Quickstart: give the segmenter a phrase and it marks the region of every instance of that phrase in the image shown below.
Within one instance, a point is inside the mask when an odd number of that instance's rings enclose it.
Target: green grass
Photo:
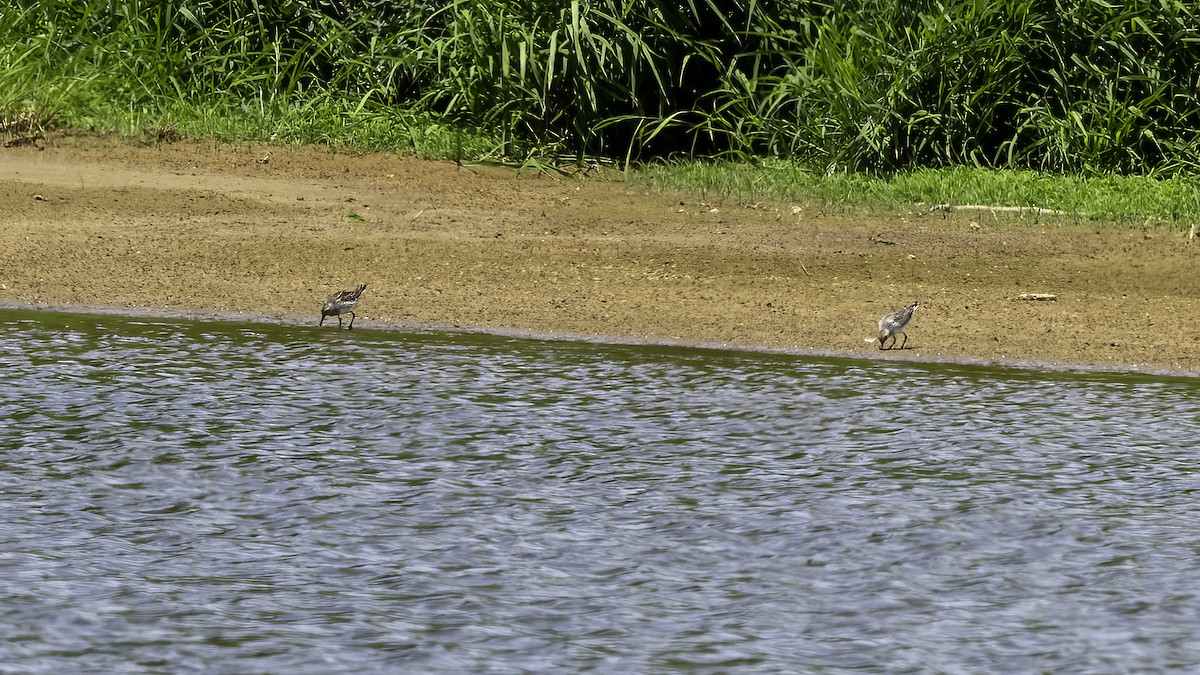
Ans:
[[[501,140],[494,134],[465,129],[418,110],[361,105],[326,95],[291,104],[285,102],[241,101],[226,99],[199,104],[185,101],[156,101],[154,105],[116,106],[85,96],[64,97],[58,100],[48,96],[37,104],[26,103],[19,107],[0,107],[0,128],[6,119],[28,113],[52,127],[99,134],[112,134],[132,139],[152,138],[159,130],[172,129],[182,137],[233,142],[265,142],[285,145],[310,144],[364,151],[388,152],[435,159],[485,160],[500,157]]]
[[[975,168],[919,169],[882,177],[861,173],[815,171],[793,162],[780,161],[748,162],[685,162],[651,164],[629,173],[630,180],[646,185],[694,192],[701,200],[749,204],[766,200],[814,205],[825,210],[853,213],[885,213],[944,204],[1026,207],[1031,211],[1013,215],[1020,218],[1045,220],[1059,218],[1075,222],[1092,221],[1131,226],[1165,226],[1185,229],[1200,220],[1200,178],[1183,176],[1164,178],[1113,175],[1092,177],[1052,175],[1030,171]],[[1066,216],[1049,216],[1032,209],[1049,209],[1068,212]]]
[[[233,104],[213,106],[207,105],[175,104],[162,111],[142,112],[123,112],[99,118],[88,118],[85,125],[75,125],[83,130],[134,137],[156,128],[171,127],[186,137],[231,141],[255,141],[287,145],[310,144],[349,149],[407,154],[430,159],[479,159],[497,156],[500,149],[499,139],[487,134],[458,128],[419,111],[384,108],[356,108],[352,103],[326,97],[297,105],[276,105],[269,108]]]

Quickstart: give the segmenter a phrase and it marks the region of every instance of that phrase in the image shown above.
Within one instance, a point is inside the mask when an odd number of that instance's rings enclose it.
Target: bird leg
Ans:
[[[352,310],[350,313],[351,319],[350,323],[347,329],[352,331],[354,320],[356,315]]]
[[[900,334],[904,336],[904,339],[900,348],[902,350],[904,349],[907,341],[907,337],[906,333],[901,332]]]
[[[339,322],[339,327],[340,329],[343,325],[343,321],[342,316],[343,315],[339,314],[337,315]]]

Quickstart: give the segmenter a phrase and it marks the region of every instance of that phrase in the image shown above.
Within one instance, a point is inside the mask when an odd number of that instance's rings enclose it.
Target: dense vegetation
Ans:
[[[953,166],[990,167],[1085,176],[1113,173],[1159,176],[1195,174],[1200,158],[1200,17],[1194,4],[1173,0],[943,0],[939,2],[808,0],[769,3],[756,0],[269,0],[2,0],[0,9],[0,113],[33,110],[82,128],[206,119],[209,132],[309,141],[338,140],[385,148],[457,145],[457,152],[519,158],[533,154],[581,157],[785,159],[819,173],[884,174]]]
[[[692,153],[796,157],[857,171],[962,164],[1072,172],[1098,170],[1137,173],[1195,168],[1200,148],[1200,106],[1196,95],[1200,58],[1200,22],[1193,4],[1171,0],[1056,0],[902,2],[895,0],[764,3],[753,0],[571,0],[452,0],[448,4],[414,0],[189,0],[170,2],[91,0],[18,0],[3,7],[0,105],[73,103],[76,111],[112,106],[155,110],[179,100],[264,107],[313,105],[330,98],[357,108],[393,106],[428,111],[468,127],[497,130],[511,144],[614,155]]]

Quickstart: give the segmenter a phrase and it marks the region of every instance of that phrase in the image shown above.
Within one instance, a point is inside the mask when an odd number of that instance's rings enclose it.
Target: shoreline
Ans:
[[[536,330],[452,325],[384,323],[357,326],[356,331],[415,334],[479,335],[542,342],[569,342],[619,347],[623,346],[714,351],[733,354],[769,355],[839,361],[862,361],[915,366],[940,365],[973,368],[1064,373],[1079,375],[1137,375],[1158,378],[1189,379],[1200,378],[1200,371],[1119,364],[1102,365],[1006,358],[991,359],[924,354],[918,351],[890,352],[886,350],[866,353],[823,349],[779,347],[686,340],[639,338],[617,335],[541,332]],[[31,304],[15,302],[0,302],[1,310],[169,321],[217,322],[234,324],[261,325],[328,330],[328,326],[320,329],[306,317],[245,313],[224,313],[200,310],[174,309],[144,306],[136,307]]]
[[[315,319],[326,294],[368,282],[359,317],[367,326],[478,331],[523,337],[684,346],[844,358],[1186,375],[1200,373],[1200,248],[1179,232],[932,213],[921,205],[900,213],[872,215],[815,211],[805,204],[738,205],[601,178],[560,178],[496,167],[457,167],[451,163],[323,149],[191,143],[146,147],[108,138],[68,137],[48,142],[46,149],[4,149],[0,171],[0,302],[81,311],[150,307],[187,316],[263,317],[270,321]],[[908,331],[912,350],[889,355],[865,343],[880,316],[915,299],[922,303]],[[1058,300],[1040,303],[1019,298],[1054,293]]]

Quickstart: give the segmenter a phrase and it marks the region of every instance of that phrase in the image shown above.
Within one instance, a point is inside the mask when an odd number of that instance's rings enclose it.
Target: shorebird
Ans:
[[[329,296],[322,307],[319,327],[323,325],[325,318],[329,316],[337,316],[340,328],[343,324],[342,315],[348,313],[351,317],[348,329],[352,329],[355,317],[353,310],[366,288],[366,284],[360,283],[355,290],[335,292]]]
[[[879,330],[878,334],[879,348],[882,350],[886,341],[890,336],[893,348],[898,334],[905,336],[901,346],[902,350],[907,341],[907,336],[904,331],[919,303],[914,301],[911,305],[887,314],[880,319],[878,323]]]

